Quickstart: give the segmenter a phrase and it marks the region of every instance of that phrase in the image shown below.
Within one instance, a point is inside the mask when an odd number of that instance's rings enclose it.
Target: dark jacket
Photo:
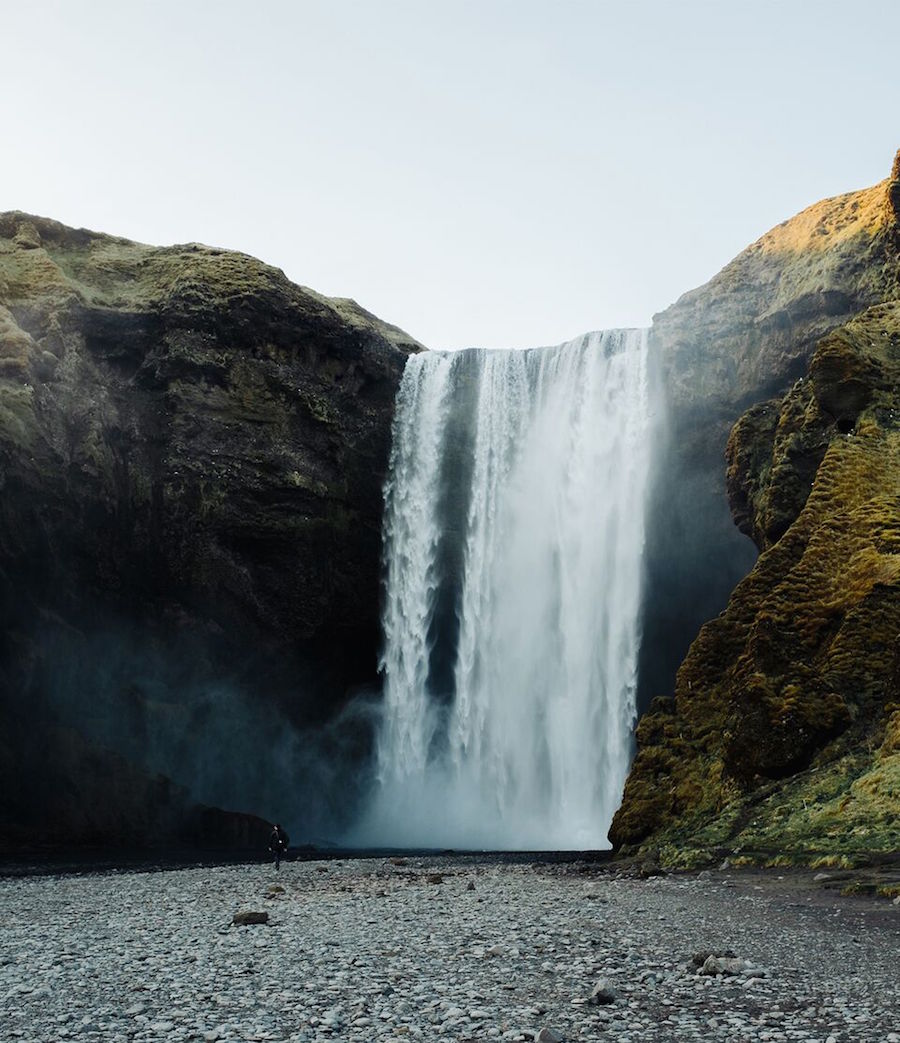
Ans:
[[[269,850],[274,852],[279,851],[283,852],[286,851],[289,843],[289,838],[286,832],[281,827],[274,827],[270,835],[269,844]]]

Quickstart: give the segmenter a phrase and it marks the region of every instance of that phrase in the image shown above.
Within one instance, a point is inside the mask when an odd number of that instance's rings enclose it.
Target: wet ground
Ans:
[[[796,1040],[842,1043],[900,1043],[900,907],[887,898],[839,894],[848,885],[839,873],[729,871],[642,879],[623,875],[602,861],[421,855],[291,861],[278,873],[268,864],[203,866],[98,873],[21,875],[0,880],[0,1040],[7,1041],[248,1041],[491,1040],[615,1040],[619,1043]],[[242,911],[268,914],[263,925],[234,927],[233,916]],[[590,1002],[598,982],[608,1003]]]

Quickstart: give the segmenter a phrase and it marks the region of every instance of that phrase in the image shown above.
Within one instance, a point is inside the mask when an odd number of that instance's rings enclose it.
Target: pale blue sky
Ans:
[[[197,241],[244,250],[284,269],[291,278],[325,293],[349,296],[434,347],[525,346],[558,342],[592,328],[643,324],[684,291],[704,281],[761,232],[819,198],[873,183],[886,176],[900,140],[900,3],[875,0],[848,2],[653,2],[350,0],[279,2],[159,2],[2,0],[3,55],[0,67],[4,146],[0,178],[0,209],[21,209],[155,244]]]

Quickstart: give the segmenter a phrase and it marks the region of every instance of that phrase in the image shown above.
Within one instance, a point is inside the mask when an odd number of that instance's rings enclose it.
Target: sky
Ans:
[[[706,0],[476,0],[155,0],[0,0],[4,42],[0,73],[4,146],[0,171],[0,210],[17,209],[157,245],[195,241],[244,251],[284,270],[292,280],[330,295],[350,297],[433,348],[524,347],[557,343],[594,328],[648,325],[652,315],[707,279],[763,232],[818,199],[875,183],[886,176],[900,141],[900,4],[895,0]]]

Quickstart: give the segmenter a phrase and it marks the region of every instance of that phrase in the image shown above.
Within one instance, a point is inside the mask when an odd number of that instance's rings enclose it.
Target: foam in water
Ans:
[[[546,849],[603,847],[628,767],[634,718],[648,438],[646,331],[607,331],[584,336],[558,348],[522,352],[482,350],[414,355],[407,363],[398,398],[385,511],[384,704],[377,748],[377,782],[367,817],[352,840],[366,844],[435,847]]]

